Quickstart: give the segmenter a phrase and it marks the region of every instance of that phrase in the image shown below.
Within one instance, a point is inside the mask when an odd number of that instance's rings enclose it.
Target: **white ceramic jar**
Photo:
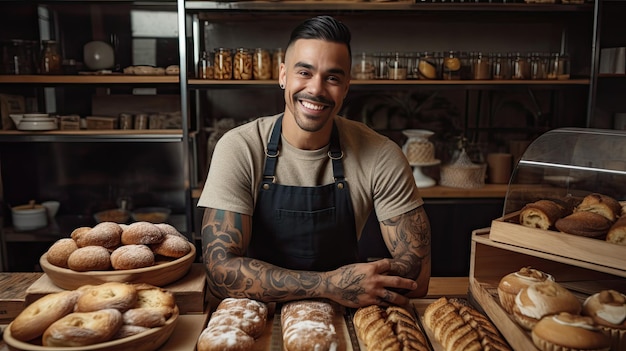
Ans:
[[[27,231],[42,228],[47,226],[47,212],[45,207],[41,205],[29,205],[24,205],[12,207],[12,214],[13,226],[16,231]]]

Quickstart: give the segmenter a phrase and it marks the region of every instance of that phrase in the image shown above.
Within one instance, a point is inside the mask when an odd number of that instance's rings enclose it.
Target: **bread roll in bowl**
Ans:
[[[121,241],[122,228],[117,223],[111,222],[101,222],[92,228],[77,236],[76,242],[79,247],[94,246],[101,246],[109,249],[113,249],[120,245]]]
[[[54,265],[59,267],[68,268],[68,260],[71,253],[78,249],[76,242],[70,238],[62,238],[57,241],[48,249],[47,254],[48,262]]]
[[[159,255],[173,258],[177,258],[185,256],[191,249],[188,240],[182,236],[167,234],[162,242],[150,246],[152,250],[155,254]]]
[[[134,222],[123,230],[121,236],[121,241],[123,245],[138,244],[151,245],[160,243],[165,239],[165,235],[155,224],[148,222]]]
[[[93,271],[105,271],[111,268],[110,252],[105,248],[101,246],[87,246],[85,247],[80,247],[71,253],[67,261],[69,269],[80,272]]]
[[[112,252],[110,258],[112,267],[116,270],[122,270],[135,269],[153,266],[155,263],[155,259],[153,251],[147,245],[141,245],[131,244],[129,245],[124,245],[117,248]]]
[[[80,295],[79,291],[64,291],[56,293],[48,294],[35,301],[29,305],[15,318],[11,324],[11,333],[14,338],[23,341],[27,341],[40,337],[50,325],[66,315],[74,311],[74,307],[77,300]]]
[[[123,312],[135,306],[138,294],[133,284],[117,282],[110,282],[98,285],[88,285],[77,289],[83,293],[77,300],[75,310],[78,312],[87,312],[96,311],[104,309],[115,309]]]
[[[105,309],[91,312],[74,312],[62,318],[55,322],[47,328],[43,335],[42,342],[43,346],[64,347],[75,347],[91,345],[109,341],[118,331],[123,324],[121,312],[115,309]]]

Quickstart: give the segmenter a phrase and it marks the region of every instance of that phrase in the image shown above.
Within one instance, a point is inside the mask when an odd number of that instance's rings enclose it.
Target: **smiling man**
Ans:
[[[203,258],[211,292],[218,297],[246,297],[266,302],[280,302],[308,298],[327,298],[349,307],[372,305],[406,304],[409,296],[422,296],[426,294],[430,277],[430,225],[412,174],[412,170],[398,145],[359,122],[348,120],[337,115],[348,92],[351,66],[350,31],[344,24],[329,16],[320,16],[306,20],[293,30],[287,48],[285,60],[280,69],[279,86],[284,89],[285,111],[275,116],[263,117],[229,131],[217,142],[199,206],[206,207],[202,227]],[[381,233],[392,258],[369,262],[358,262],[358,240],[369,215],[374,210],[380,222]]]

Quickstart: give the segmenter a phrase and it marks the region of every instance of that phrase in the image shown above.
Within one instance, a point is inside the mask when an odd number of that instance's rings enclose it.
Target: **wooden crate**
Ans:
[[[626,277],[626,246],[609,243],[603,240],[583,237],[559,232],[526,227],[518,223],[519,212],[514,212],[492,221],[490,233],[490,239],[494,241],[567,258],[567,263],[581,267],[597,270],[607,273]]]
[[[574,293],[582,302],[588,296],[603,289],[614,289],[622,292],[626,292],[626,282],[620,270],[609,269],[601,265],[581,261],[576,259],[543,252],[524,247],[504,243],[493,240],[489,228],[473,231],[472,236],[470,271],[470,296],[489,317],[515,350],[537,350],[533,344],[529,333],[517,325],[513,318],[501,307],[497,294],[497,286],[502,277],[525,266],[530,266],[553,275],[556,281]],[[608,274],[607,270],[619,274]]]

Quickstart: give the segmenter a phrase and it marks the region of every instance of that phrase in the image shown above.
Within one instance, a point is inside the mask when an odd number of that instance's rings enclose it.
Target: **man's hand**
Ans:
[[[403,278],[399,276],[389,275],[393,272],[392,265],[392,260],[387,259],[383,259],[374,262],[353,264],[342,267],[334,271],[328,273],[327,284],[329,295],[327,297],[347,307],[358,307],[372,305],[379,305],[383,306],[392,305],[404,305],[408,303],[409,299],[396,291],[409,290],[413,290],[417,289],[417,284],[414,280]]]

